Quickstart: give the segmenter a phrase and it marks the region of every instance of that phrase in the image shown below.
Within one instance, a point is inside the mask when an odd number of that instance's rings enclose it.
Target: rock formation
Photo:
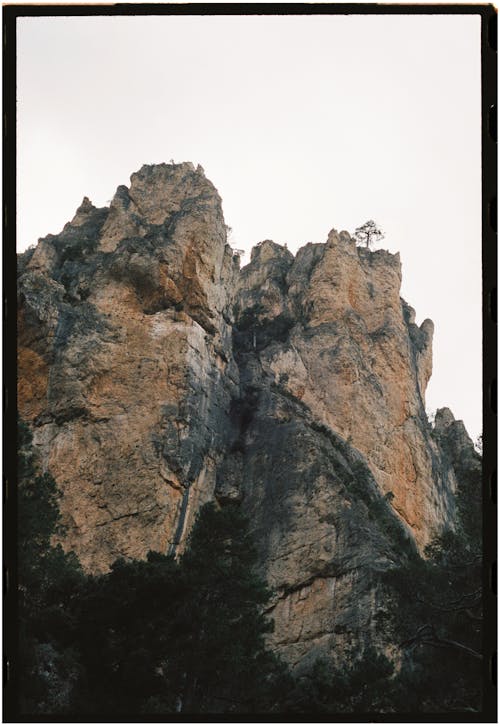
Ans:
[[[102,572],[117,556],[143,557],[149,549],[167,551],[180,542],[198,506],[213,496],[216,470],[230,429],[229,403],[238,393],[238,372],[231,353],[231,324],[228,298],[238,267],[227,244],[220,199],[211,183],[188,163],[175,166],[144,167],[132,176],[130,189],[119,187],[109,209],[95,209],[86,198],[62,233],[42,240],[26,265],[20,281],[19,387],[19,414],[34,425],[34,439],[45,467],[50,470],[64,494],[60,507],[67,530],[66,546],[75,549],[84,567]]]
[[[374,617],[380,607],[376,574],[416,547],[421,549],[445,524],[452,524],[459,461],[475,466],[474,451],[463,426],[446,408],[437,413],[435,431],[426,419],[424,397],[432,366],[432,321],[416,326],[414,310],[400,298],[401,269],[398,255],[358,248],[348,233],[331,231],[325,244],[308,244],[295,255],[267,239],[252,250],[251,262],[240,271],[239,260],[227,243],[220,197],[201,169],[187,164],[146,166],[131,177],[130,188],[119,186],[109,208],[96,208],[86,199],[60,234],[48,236],[19,258],[19,414],[32,426],[39,462],[53,475],[62,493],[61,510],[67,530],[63,546],[75,550],[86,570],[104,572],[117,557],[144,557],[150,549],[177,553],[184,545],[196,511],[206,500],[239,501],[249,516],[259,551],[262,570],[275,594],[270,606],[276,626],[271,642],[292,665],[301,666],[323,652],[337,653],[376,640]]]

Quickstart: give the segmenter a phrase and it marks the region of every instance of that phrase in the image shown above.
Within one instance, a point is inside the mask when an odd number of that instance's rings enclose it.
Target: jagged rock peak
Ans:
[[[444,407],[436,411],[434,423],[434,435],[442,440],[446,440],[452,443],[455,451],[473,450],[473,443],[468,433],[462,420],[456,420],[450,408]]]
[[[448,428],[451,424],[455,423],[456,420],[451,410],[447,407],[444,407],[437,410],[435,416],[435,420],[434,424],[436,429],[443,429]]]
[[[251,249],[251,260],[260,263],[264,263],[273,258],[275,258],[292,261],[294,259],[294,255],[290,252],[286,246],[278,244],[271,240],[267,239],[260,242]]]
[[[87,196],[84,196],[84,197],[81,204],[78,208],[76,213],[84,213],[89,212],[95,209],[95,207],[92,202],[91,202]]]
[[[221,199],[214,185],[206,177],[201,166],[195,167],[190,161],[177,164],[167,164],[143,165],[140,170],[131,175],[129,188],[123,185],[118,187],[110,206],[109,216],[103,228],[99,246],[102,251],[109,252],[113,251],[124,236],[143,235],[149,231],[152,225],[166,227],[180,215],[192,213],[200,217],[210,211],[218,216],[225,243],[225,231],[222,212]]]
[[[156,202],[160,201],[155,192],[162,190],[164,194],[173,193],[175,197],[180,198],[184,194],[191,191],[197,185],[201,185],[204,191],[214,193],[220,199],[216,189],[210,180],[206,178],[203,168],[199,165],[195,168],[191,162],[176,163],[145,164],[136,172],[132,173],[130,180],[131,184],[129,192],[133,194],[134,190],[140,193],[146,185],[151,192]]]
[[[96,208],[86,195],[84,197],[80,205],[77,209],[73,218],[70,222],[65,225],[65,230],[70,226],[77,227],[82,225],[86,223],[97,210]]]
[[[335,228],[332,228],[328,234],[327,243],[329,246],[340,245],[350,246],[353,248],[355,247],[356,243],[355,239],[345,230],[343,230],[339,233]]]
[[[239,501],[251,520],[263,572],[274,592],[275,646],[293,665],[318,654],[341,653],[370,640],[376,611],[377,571],[418,546],[421,550],[434,535],[453,520],[455,492],[461,472],[476,471],[479,464],[462,426],[446,408],[437,412],[434,430],[426,420],[424,395],[432,364],[432,321],[415,324],[415,311],[400,298],[401,270],[399,255],[357,247],[349,232],[331,230],[325,243],[303,245],[294,256],[285,246],[266,239],[253,249],[250,263],[240,271],[227,241],[220,196],[201,168],[186,163],[145,165],[117,189],[109,208],[96,209],[85,197],[74,218],[59,235],[48,235],[19,268],[19,413],[32,428],[40,462],[53,475],[62,493],[60,507],[66,531],[64,546],[77,552],[86,570],[104,572],[117,557],[144,558],[149,550],[180,553],[200,506],[207,501]]]

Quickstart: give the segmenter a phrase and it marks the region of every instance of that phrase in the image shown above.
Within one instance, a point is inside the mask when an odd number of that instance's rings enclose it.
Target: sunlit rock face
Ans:
[[[420,327],[414,324],[415,312],[400,298],[401,270],[399,257],[383,250],[374,252],[358,247],[347,233],[332,230],[326,244],[306,245],[293,257],[284,249],[266,240],[239,277],[239,326],[252,316],[252,334],[257,338],[253,364],[261,367],[257,377],[269,376],[283,393],[302,401],[316,419],[338,433],[364,455],[382,492],[392,497],[392,507],[408,526],[419,545],[424,546],[451,514],[453,480],[442,476],[439,466],[439,454],[431,436],[424,405],[425,389],[432,370],[432,322],[426,319]]]
[[[268,607],[276,626],[269,643],[298,669],[324,653],[339,658],[370,643],[386,650],[391,644],[375,625],[383,605],[378,584],[380,572],[423,546],[445,526],[453,526],[455,490],[462,474],[480,465],[463,425],[446,409],[439,410],[433,430],[425,415],[424,394],[432,369],[432,322],[415,325],[415,311],[400,298],[401,271],[399,255],[359,248],[348,233],[331,231],[325,243],[304,245],[295,256],[269,239],[254,247],[250,264],[242,269],[228,244],[220,197],[201,169],[187,164],[145,166],[131,177],[130,187],[119,186],[109,208],[96,209],[86,197],[60,235],[50,235],[19,259],[19,410],[32,427],[40,465],[51,472],[63,494],[61,501],[66,548],[75,550],[87,571],[105,571],[117,557],[144,558],[149,550],[181,552],[199,507],[206,501],[239,501],[248,515],[260,556],[260,568],[275,593]]]
[[[95,209],[86,198],[71,221],[60,234],[42,239],[30,259],[20,267],[19,414],[32,423],[42,465],[52,473],[64,494],[60,507],[68,529],[65,544],[76,551],[86,569],[104,571],[118,556],[144,557],[150,549],[169,551],[182,541],[200,504],[213,498],[216,469],[228,437],[230,403],[238,387],[238,372],[232,357],[230,308],[227,301],[238,269],[228,244],[219,195],[201,171],[190,164],[146,166],[132,176],[130,188],[119,187],[109,209]]]
[[[383,607],[376,585],[378,573],[400,559],[412,547],[422,549],[445,525],[452,525],[457,478],[449,457],[446,464],[425,412],[424,396],[432,365],[432,322],[427,320],[418,328],[414,312],[400,297],[401,271],[399,255],[359,248],[347,232],[331,231],[325,244],[307,244],[293,257],[285,248],[266,240],[253,250],[251,262],[241,272],[238,283],[234,346],[240,372],[242,423],[237,446],[242,498],[253,522],[266,577],[277,594],[271,608],[277,626],[271,640],[292,664],[300,665],[325,651],[340,654],[376,639],[376,614]]]

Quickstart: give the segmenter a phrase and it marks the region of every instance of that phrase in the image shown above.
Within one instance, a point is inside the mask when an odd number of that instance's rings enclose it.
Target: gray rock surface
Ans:
[[[461,477],[481,465],[465,430],[446,408],[438,411],[433,429],[425,417],[424,392],[432,370],[432,321],[415,324],[415,311],[400,298],[401,269],[399,255],[359,248],[348,233],[331,231],[325,244],[306,244],[296,255],[267,239],[254,248],[250,263],[240,271],[238,260],[227,243],[220,197],[201,169],[188,164],[145,166],[131,177],[130,187],[119,186],[109,208],[96,209],[86,197],[61,234],[48,236],[19,258],[19,409],[31,426],[40,461],[52,474],[63,493],[61,508],[67,531],[63,546],[75,550],[87,570],[104,572],[117,557],[144,557],[149,550],[181,552],[198,508],[206,501],[239,501],[249,517],[260,555],[260,568],[275,593],[268,609],[276,622],[270,643],[299,670],[321,653],[341,659],[345,653],[372,643],[385,650],[391,646],[375,626],[380,607],[379,573],[427,544],[444,526],[453,526],[454,492]]]
[[[97,209],[85,198],[74,218],[59,235],[48,235],[19,267],[19,412],[34,428],[34,440],[44,467],[50,470],[64,494],[61,504],[63,520],[68,529],[64,545],[75,550],[86,569],[104,571],[118,557],[144,557],[150,549],[166,551],[181,547],[199,505],[213,497],[217,468],[228,436],[230,404],[238,385],[238,372],[232,356],[230,294],[238,268],[228,245],[219,196],[211,183],[190,164],[147,166],[132,176],[130,188],[119,187],[109,209]]]

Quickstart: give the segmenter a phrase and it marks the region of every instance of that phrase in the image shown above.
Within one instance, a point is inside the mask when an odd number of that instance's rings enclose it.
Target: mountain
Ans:
[[[268,610],[276,624],[269,642],[292,666],[300,669],[324,653],[339,658],[351,648],[371,644],[388,647],[374,625],[382,607],[379,575],[428,543],[447,526],[453,528],[456,490],[463,475],[481,466],[463,424],[442,408],[431,426],[424,410],[425,389],[432,371],[432,321],[415,324],[415,311],[400,297],[401,269],[399,255],[358,247],[348,232],[332,230],[324,244],[307,244],[295,254],[267,239],[256,246],[246,267],[228,244],[220,197],[200,166],[185,163],[144,166],[131,177],[130,187],[119,186],[109,208],[97,208],[86,198],[59,235],[49,235],[18,258],[18,403],[20,415],[30,425],[40,467],[51,473],[60,489],[65,549],[75,551],[87,572],[104,573],[117,558],[144,558],[149,550],[181,554],[198,509],[206,502],[240,502],[252,525],[261,571],[275,594]]]

